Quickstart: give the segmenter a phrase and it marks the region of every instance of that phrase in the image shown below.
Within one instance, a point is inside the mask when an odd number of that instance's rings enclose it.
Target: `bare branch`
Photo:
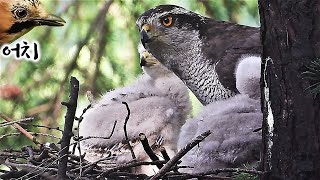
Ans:
[[[169,161],[165,164],[163,168],[162,168],[152,177],[150,178],[153,180],[160,179],[163,175],[164,177],[165,173],[169,172],[173,166],[175,166],[180,159],[189,151],[195,146],[205,139],[205,138],[211,134],[211,132],[210,131],[206,131],[198,136],[189,143],[183,148]]]
[[[122,104],[124,104],[126,106],[128,114],[127,115],[125,120],[124,127],[125,138],[126,142],[129,147],[129,149],[131,153],[133,160],[137,159],[136,158],[136,157],[133,150],[132,145],[131,147],[127,132],[127,128],[126,128],[128,120],[129,120],[130,114],[130,110],[128,104],[126,102],[122,102]]]
[[[58,169],[58,175],[59,179],[66,179],[66,172],[67,168],[68,156],[64,156],[69,153],[69,150],[70,140],[73,135],[72,130],[74,120],[77,106],[78,95],[79,89],[79,82],[75,77],[71,77],[70,82],[70,94],[68,102],[63,102],[61,103],[67,107],[67,112],[65,118],[64,130],[62,138],[60,142],[61,142],[61,150],[59,154],[60,159]]]
[[[145,134],[144,133],[140,133],[139,136],[139,138],[145,151],[148,155],[152,161],[158,161],[159,159],[153,151],[150,146],[147,138]],[[161,164],[157,165],[158,168],[160,169],[164,166]]]
[[[20,123],[28,121],[30,121],[34,120],[33,116],[32,118],[24,118],[19,120],[8,122],[6,122],[0,123],[0,127],[3,127],[11,125],[16,123]],[[1,118],[1,114],[0,112],[0,116]]]
[[[149,162],[141,161],[143,162],[132,161],[134,162],[127,163],[123,165],[120,165],[116,167],[105,171],[98,176],[96,177],[98,178],[105,177],[110,174],[119,170],[124,170],[130,168],[139,166],[144,165],[153,165],[164,164],[168,161],[157,161]]]
[[[37,145],[39,145],[40,144],[34,136],[33,136],[18,124],[16,123],[11,124],[17,129],[29,139]],[[0,112],[0,117],[9,122],[13,122],[13,120],[12,119],[8,117],[4,114]]]

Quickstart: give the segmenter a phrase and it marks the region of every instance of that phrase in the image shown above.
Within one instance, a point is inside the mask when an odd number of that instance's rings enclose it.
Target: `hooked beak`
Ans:
[[[142,67],[144,66],[149,67],[155,65],[159,63],[151,54],[146,51],[142,53],[142,57],[140,59],[140,66]]]
[[[51,14],[50,13],[47,17],[43,18],[33,19],[34,23],[35,21],[38,26],[65,26],[63,25],[67,22],[61,18],[55,15]]]
[[[149,25],[146,24],[142,26],[142,29],[140,33],[141,37],[141,42],[143,45],[144,47],[146,43],[150,42],[150,38],[148,34],[148,33],[150,30],[151,29]]]
[[[141,57],[140,60],[140,67],[142,67],[146,65],[146,59],[143,57]]]

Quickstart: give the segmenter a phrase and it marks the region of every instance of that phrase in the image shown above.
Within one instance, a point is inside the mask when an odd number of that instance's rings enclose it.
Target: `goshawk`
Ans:
[[[189,88],[203,104],[208,104],[211,102],[228,98],[240,92],[236,87],[235,69],[241,58],[245,55],[260,55],[262,48],[260,40],[259,28],[250,27],[227,22],[219,21],[205,17],[175,5],[160,5],[143,13],[138,19],[136,23],[140,30],[141,34],[141,40],[146,49],[168,68],[174,72]]]

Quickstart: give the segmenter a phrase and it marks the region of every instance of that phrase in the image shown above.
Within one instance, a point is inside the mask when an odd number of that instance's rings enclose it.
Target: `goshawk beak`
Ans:
[[[63,25],[67,22],[61,18],[55,15],[51,14],[50,13],[47,17],[34,19],[31,21],[33,21],[39,26],[65,26]]]

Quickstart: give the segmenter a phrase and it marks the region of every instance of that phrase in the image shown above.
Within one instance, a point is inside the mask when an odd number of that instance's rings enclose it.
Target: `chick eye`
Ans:
[[[26,9],[22,8],[19,8],[15,10],[14,13],[16,16],[16,17],[20,18],[24,18],[28,15],[28,11]]]
[[[167,16],[163,18],[162,17],[161,23],[166,27],[170,27],[173,23],[173,18],[171,16]]]

